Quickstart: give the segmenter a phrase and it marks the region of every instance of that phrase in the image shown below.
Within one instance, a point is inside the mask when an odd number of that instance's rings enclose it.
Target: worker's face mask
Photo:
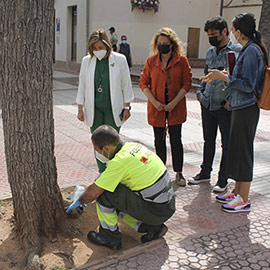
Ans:
[[[93,54],[97,57],[99,61],[103,59],[105,56],[107,52],[106,50],[96,50],[92,52],[94,53]]]
[[[102,148],[102,154],[101,154],[97,151],[95,149],[95,155],[96,159],[98,159],[101,163],[105,163],[109,162],[109,158],[105,156],[104,155],[104,151]]]

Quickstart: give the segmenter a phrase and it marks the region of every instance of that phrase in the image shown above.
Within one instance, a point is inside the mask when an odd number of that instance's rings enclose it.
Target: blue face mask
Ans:
[[[122,40],[122,43],[125,44],[127,43],[127,40]]]

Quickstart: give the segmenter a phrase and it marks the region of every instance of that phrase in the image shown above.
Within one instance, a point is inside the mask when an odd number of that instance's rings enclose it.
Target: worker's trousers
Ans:
[[[175,197],[173,193],[170,197],[170,200],[164,203],[158,203],[145,200],[138,192],[134,192],[120,183],[114,192],[105,191],[97,200],[97,205],[96,203],[98,218],[100,222],[100,227],[99,229],[100,235],[109,240],[117,242],[120,241],[122,236],[119,230],[118,223],[118,217],[122,218],[123,221],[140,233],[145,233],[153,230],[169,219],[175,211]]]

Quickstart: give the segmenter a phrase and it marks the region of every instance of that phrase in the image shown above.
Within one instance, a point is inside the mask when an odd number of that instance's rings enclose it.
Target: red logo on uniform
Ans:
[[[139,160],[145,164],[149,161],[148,160],[147,158],[143,156],[143,157]]]

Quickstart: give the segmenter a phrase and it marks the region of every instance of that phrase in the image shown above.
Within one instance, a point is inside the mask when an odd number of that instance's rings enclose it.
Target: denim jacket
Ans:
[[[252,41],[248,41],[242,49],[240,53],[234,68],[232,75],[227,77],[229,84],[227,89],[230,91],[229,104],[229,110],[235,110],[247,107],[252,105],[257,102],[256,94],[260,98],[262,91],[262,85],[265,73],[265,68],[263,55],[261,53],[258,48],[251,44],[255,43]]]
[[[214,111],[224,107],[225,104],[229,97],[229,89],[227,89],[228,84],[222,80],[217,80],[208,83],[202,82],[197,92],[197,99],[201,94],[201,103],[204,107],[209,109],[210,111]],[[204,71],[205,75],[208,74],[208,69],[217,69],[222,70],[227,68],[227,59],[226,54],[230,51],[240,52],[242,48],[240,44],[233,44],[230,40],[225,47],[217,54],[216,47],[212,46],[208,49],[206,57],[206,61]]]

